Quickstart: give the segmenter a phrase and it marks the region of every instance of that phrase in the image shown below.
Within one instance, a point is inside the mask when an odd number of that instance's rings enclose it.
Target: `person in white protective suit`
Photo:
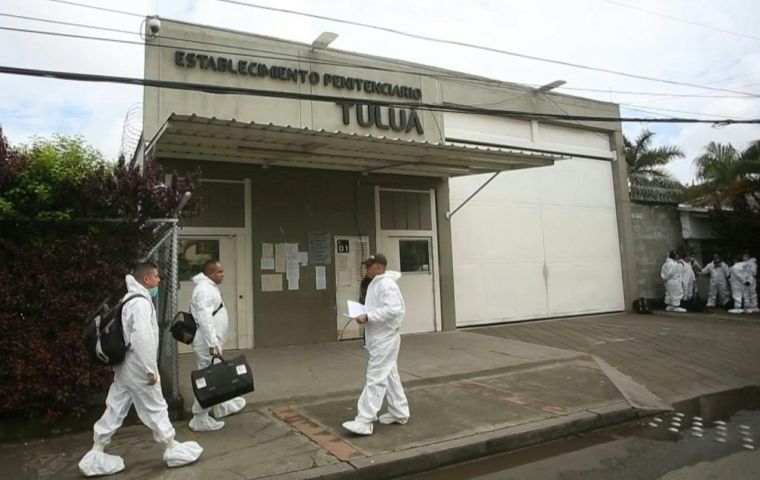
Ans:
[[[755,313],[760,312],[758,308],[757,287],[757,263],[756,258],[747,253],[744,253],[743,258],[750,285],[745,288],[744,296],[745,300],[745,313]]]
[[[681,282],[681,267],[678,261],[678,255],[676,251],[672,249],[669,253],[661,269],[661,277],[665,286],[665,295],[666,311],[675,312],[686,312],[686,309],[679,306],[683,297],[683,286]]]
[[[357,408],[358,412],[354,420],[342,423],[344,428],[358,435],[371,435],[373,431],[373,422],[378,420],[383,424],[406,424],[410,416],[409,406],[400,379],[397,366],[397,359],[400,347],[400,329],[405,313],[405,304],[397,282],[402,274],[394,271],[386,271],[387,258],[378,252],[364,261],[368,277],[373,278],[368,288],[365,303],[366,313],[356,317],[357,323],[365,325],[365,338],[368,360],[366,375],[366,383],[359,399]],[[387,402],[388,411],[377,417],[385,397]]]
[[[126,276],[127,295],[137,294],[141,296],[128,301],[121,311],[125,342],[131,345],[123,362],[113,367],[114,379],[107,396],[105,414],[94,424],[93,447],[79,462],[78,467],[85,476],[93,476],[113,474],[121,471],[126,467],[121,457],[105,453],[104,450],[134,404],[139,419],[152,430],[154,439],[165,447],[163,458],[168,467],[177,467],[195,462],[204,450],[194,441],[179,443],[175,440],[175,430],[169,419],[167,405],[161,390],[157,361],[159,334],[156,312],[151,298],[157,295],[160,278],[157,266],[151,263],[139,263],[132,274]]]
[[[192,279],[195,284],[190,305],[191,313],[199,326],[193,341],[193,346],[197,359],[197,365],[199,369],[205,368],[211,365],[214,358],[222,358],[222,347],[226,341],[228,329],[228,316],[218,285],[222,283],[224,278],[224,271],[223,266],[218,260],[209,260],[204,264],[203,272],[196,275]],[[213,407],[213,413],[216,419],[209,415],[210,409],[203,409],[196,399],[192,407],[193,417],[188,426],[193,430],[199,432],[219,430],[224,426],[224,422],[217,419],[233,414],[243,409],[246,403],[242,397],[236,397]]]
[[[730,313],[744,313],[743,302],[746,304],[747,300],[744,296],[744,292],[750,284],[748,266],[739,258],[735,256],[734,263],[729,269],[729,279],[731,288],[731,292],[734,304],[733,303],[733,308],[728,311]]]
[[[708,294],[707,307],[715,307],[718,296],[719,295],[721,305],[725,306],[729,299],[728,283],[729,269],[727,264],[721,261],[721,257],[717,254],[713,254],[713,260],[702,270],[701,274],[706,275],[710,275],[710,280]]]
[[[683,302],[691,302],[695,296],[696,290],[696,280],[694,266],[692,260],[692,256],[690,253],[686,253],[683,259],[679,260],[680,276],[683,292]]]

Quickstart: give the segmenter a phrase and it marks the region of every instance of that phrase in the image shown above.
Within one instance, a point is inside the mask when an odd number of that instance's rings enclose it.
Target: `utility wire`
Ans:
[[[93,28],[103,30],[114,31],[120,33],[135,34],[131,31],[114,29],[70,22],[64,22],[10,14],[0,13],[0,16],[36,21],[40,21],[87,28]],[[481,107],[508,103],[526,95],[532,92],[528,91],[520,94],[514,95],[508,98],[488,103],[470,105],[474,107]],[[730,118],[732,117],[728,115],[707,113],[701,113],[668,109],[659,109],[665,111],[671,111],[677,113],[688,113],[686,114],[708,117],[712,115]],[[100,37],[87,37],[74,35],[75,38],[83,37],[85,39],[97,39],[102,40],[121,41],[116,39],[107,39]],[[163,45],[149,44],[150,46],[162,48],[177,48],[170,45]],[[293,58],[288,56],[284,57],[269,57],[258,55],[262,58],[275,59],[288,59]],[[220,53],[227,54],[232,53],[226,51],[202,50],[211,53]],[[621,104],[634,109],[641,105],[629,104]],[[134,42],[122,41],[124,42],[142,46],[143,42]],[[338,65],[341,63],[335,62],[323,62],[330,65]],[[172,37],[164,37],[163,38],[173,39],[184,41],[184,39]],[[272,52],[266,50],[256,49],[251,49],[260,52]],[[219,44],[217,45],[235,48],[239,48],[230,45]],[[40,32],[53,35],[60,35],[54,32]],[[557,102],[551,101],[560,109]],[[69,36],[69,34],[59,34],[63,36]],[[651,113],[644,110],[638,110],[647,113]],[[650,108],[658,110],[655,106]],[[186,41],[194,42],[191,39]],[[200,42],[203,43],[211,43],[209,42]]]
[[[503,85],[508,83],[514,87],[523,88],[527,86],[483,77],[471,76],[465,74],[429,73],[416,70],[401,61],[395,61],[391,59],[383,59],[388,63],[402,65],[409,68],[403,70],[349,62],[332,61],[309,58],[308,63],[317,65],[340,66],[368,70],[407,74],[445,80],[456,81],[463,84],[484,85]],[[282,60],[302,62],[306,59],[299,55],[275,52],[270,50],[218,43],[163,35],[161,39],[174,40],[184,43],[217,46],[234,49],[240,51],[218,50],[206,48],[192,47],[201,52],[229,55],[240,55],[254,53],[258,58],[270,60]],[[152,43],[147,44],[142,41],[134,41],[104,37],[11,27],[4,27],[0,26],[0,30],[86,40],[110,42],[142,47],[175,49],[188,47],[185,45],[168,45]],[[136,32],[75,23],[28,17],[24,17],[29,20],[101,30],[111,31],[135,35]],[[0,16],[20,17],[15,15],[0,13]],[[370,59],[376,59],[369,55],[355,54]]]
[[[71,1],[63,0],[47,0],[51,2],[70,5],[88,8],[103,11],[125,15],[127,15],[139,18],[145,18],[146,15],[120,10],[79,3]]]
[[[722,114],[712,113],[707,114],[690,111],[686,111],[673,109],[663,108],[659,107],[643,106],[645,108],[649,108],[653,110],[659,110],[667,112],[681,113],[700,116],[719,116],[727,118],[732,118],[731,116]],[[638,107],[642,107],[642,105],[632,104],[628,104],[622,103],[621,106],[629,107],[633,108]]]
[[[345,66],[386,71],[400,73],[420,74],[405,61],[384,58],[383,61],[405,67],[405,70],[398,70],[368,66],[360,64],[347,62],[331,62],[310,60],[311,63],[323,63],[328,65]],[[162,38],[176,40],[189,43],[224,47],[247,51],[271,53],[279,53],[269,50],[252,48],[220,43],[208,42],[162,35]],[[502,84],[509,82],[459,73],[422,74],[434,78],[448,78],[460,80],[464,77],[483,84],[495,83]],[[144,19],[145,15],[105,8],[64,0],[48,0],[48,1],[86,8],[89,8],[134,16]],[[282,53],[280,57],[261,57],[273,59],[287,58],[303,62],[303,57]],[[351,52],[352,55],[376,61],[377,57],[359,52]],[[60,22],[48,19],[28,17],[28,19],[51,23],[68,24],[65,22]],[[79,27],[103,30],[109,29],[92,25],[80,24],[71,24]],[[25,30],[26,33],[53,34],[55,32],[35,31]],[[203,50],[212,53],[220,53],[235,54],[235,52],[223,51]],[[311,47],[316,50],[334,51],[336,50],[323,47]],[[100,37],[83,37],[87,39],[96,40]],[[125,33],[136,33],[120,30],[113,30]],[[142,41],[134,44],[143,45]],[[102,39],[107,42],[112,39]],[[437,67],[432,67],[440,70],[444,70]]]
[[[656,77],[635,74],[609,69],[584,65],[575,63],[530,55],[486,46],[410,33],[386,27],[330,17],[281,8],[265,6],[236,0],[215,0],[220,2],[238,5],[318,19],[333,22],[363,27],[412,38],[449,45],[453,45],[507,55],[525,59],[575,68],[611,74],[621,76],[676,85],[682,85],[716,91],[720,91],[750,95],[745,92],[740,92],[665,79]]]
[[[229,0],[216,0],[219,1],[240,4],[255,8],[259,8],[314,17],[337,22],[353,24],[370,28],[383,28],[351,21],[335,19],[272,7],[268,7]],[[661,80],[669,83],[679,85],[689,86],[695,88],[729,92],[739,94],[737,98],[748,97],[758,97],[758,95],[746,92],[708,87],[701,85],[665,80]],[[101,10],[144,18],[144,16],[139,14],[89,5],[65,0],[48,0],[48,1],[86,8],[90,8]],[[195,43],[213,45],[243,50],[258,51],[263,51],[259,49],[253,49],[230,45],[176,38],[176,40]],[[479,84],[495,83],[502,84],[509,82],[472,76],[468,78]],[[431,78],[449,78],[460,83],[469,83],[462,80],[462,74],[453,75],[439,74],[436,75],[428,74]],[[379,68],[375,67],[374,69],[379,70],[392,71],[404,73],[417,73],[409,70],[396,70]],[[106,28],[80,24],[76,26],[106,30],[111,30]],[[391,29],[384,29],[391,32],[414,37],[420,37]],[[374,57],[357,52],[352,54],[366,58],[374,59]],[[373,68],[368,66],[353,64],[342,64],[348,66],[355,66],[359,68]],[[46,32],[22,30],[29,33],[51,34],[51,32]],[[55,21],[44,19],[34,19],[40,21],[45,21],[53,23],[60,23]],[[474,45],[464,44],[473,48],[480,48],[489,49],[489,47],[479,47]],[[431,39],[425,37],[421,37],[427,40],[445,42],[445,40]],[[392,63],[401,64],[403,63],[390,59],[384,59]],[[641,77],[654,81],[660,81],[660,80],[647,77]],[[124,33],[134,33],[120,30],[112,30]],[[216,53],[231,53],[229,52],[216,52],[207,50],[205,51]],[[614,93],[604,89],[603,93]],[[105,41],[113,41],[113,39],[101,39]],[[90,39],[99,39],[96,37],[86,37]],[[341,65],[341,63],[328,63],[335,65]],[[569,87],[563,88],[569,90],[575,90]],[[665,94],[652,94],[655,95],[667,95]],[[594,91],[592,88],[586,91]],[[501,52],[510,54],[512,52]],[[641,94],[649,95],[647,92]],[[275,52],[267,51],[270,54]],[[574,89],[579,91],[584,89]]]
[[[335,103],[352,102],[362,104],[370,103],[383,106],[416,108],[429,111],[465,113],[505,117],[534,118],[604,122],[635,122],[680,123],[742,124],[760,124],[760,119],[717,119],[671,118],[657,119],[555,114],[507,110],[492,110],[456,104],[441,105],[418,102],[389,101],[354,99],[345,97],[233,87],[161,80],[54,71],[0,66],[0,73],[78,81],[112,83],[195,91],[217,94],[243,95]]]
[[[109,31],[128,34],[136,34],[132,31],[108,28],[85,24],[52,20],[5,13],[0,13],[0,16],[65,25]],[[515,99],[526,95],[532,92],[528,91],[521,94],[515,95],[509,98],[488,103],[474,104],[475,107],[486,106],[509,103]],[[708,114],[676,110],[663,109],[661,110],[703,116],[708,116],[715,115],[730,118],[729,115],[716,114],[706,113]],[[223,44],[216,44],[209,42],[197,42],[199,43],[216,45],[225,47],[241,49],[241,47]],[[261,58],[280,59],[288,59],[296,57],[287,55],[284,57],[263,57]],[[193,40],[187,40],[179,38],[165,36],[162,38],[193,42]],[[258,52],[275,53],[267,50],[254,49],[248,49]],[[325,62],[326,64],[337,65],[339,64],[345,66],[345,63],[335,62]],[[164,45],[148,44],[151,46],[173,48],[172,46]],[[226,51],[203,50],[215,53],[221,53],[230,54]],[[745,98],[747,97],[715,96],[705,96],[703,97],[718,97]],[[640,106],[633,104],[623,104],[632,107]],[[143,45],[142,42],[130,42],[139,45]],[[398,72],[398,70],[386,69],[390,70]],[[584,90],[577,87],[576,90]],[[54,32],[47,32],[52,34]]]
[[[277,56],[261,55],[262,52],[269,54],[277,53],[270,50],[243,47],[220,43],[209,42],[168,36],[163,36],[162,39],[174,40],[191,43],[224,47],[239,50],[255,52],[259,58],[274,60],[295,60],[300,61],[304,59],[295,55],[279,54]],[[345,66],[397,73],[406,73],[427,76],[438,79],[455,80],[462,80],[450,75],[432,74],[422,73],[412,70],[402,70],[362,65],[346,62],[312,60],[310,63],[334,66]],[[0,12],[0,16],[56,24],[122,33],[135,35],[135,31],[109,28],[92,25],[10,14]],[[634,92],[561,87],[562,89],[582,91],[590,91],[631,94],[670,96],[682,97],[687,96],[701,98],[735,98],[752,99],[744,95],[672,95],[664,93]],[[505,99],[487,103],[477,104],[473,106],[487,106],[507,103],[533,92],[529,90]],[[37,31],[18,29],[26,33],[37,33],[49,35],[73,35],[54,32]],[[208,53],[231,54],[241,54],[236,52],[205,49],[199,48],[198,50]],[[74,37],[89,40],[111,40],[115,41],[118,39],[107,39],[103,37],[79,36]],[[173,45],[147,44],[150,48],[178,48]],[[147,45],[142,42],[118,40],[125,43],[140,46]],[[480,84],[487,83],[477,78],[471,77],[475,83]],[[7,27],[0,27],[1,30]]]
[[[754,40],[760,41],[760,37],[737,32],[708,25],[689,20],[654,11],[641,8],[611,0],[601,0],[607,3],[657,16],[667,18],[679,22],[684,23],[706,29],[741,37],[748,38]]]
[[[119,29],[97,26],[85,24],[40,18],[6,13],[0,12],[0,16],[5,17],[40,22],[48,23],[67,26],[71,26],[106,31],[134,35],[138,33],[134,31]],[[53,34],[57,32],[49,32]]]
[[[334,66],[345,66],[364,69],[397,73],[405,73],[475,85],[498,84],[507,83],[496,80],[474,77],[469,80],[446,75],[432,74],[411,70],[401,70],[343,62],[310,60],[311,64]],[[254,52],[258,58],[270,60],[288,60],[303,61],[303,58],[295,55],[282,54],[274,55],[264,55],[260,53],[277,53],[270,50],[250,48],[186,39],[175,37],[164,36],[161,38],[184,42],[233,48],[244,52],[234,52],[204,48],[197,48],[197,50],[208,53],[241,55],[248,51]],[[101,41],[139,46],[141,47],[175,49],[180,45],[146,44],[141,41],[134,41],[104,37],[98,37],[92,36],[7,27],[0,27],[0,30],[37,34],[87,40]],[[134,32],[69,22],[64,22],[0,13],[0,16],[6,16],[36,21],[40,21],[87,28],[112,31],[120,33],[135,34]],[[488,106],[506,103],[533,92],[528,91],[500,100],[473,106]],[[730,98],[753,99],[760,98],[760,95],[745,93],[745,96],[726,96],[692,95],[698,98]],[[564,87],[560,89],[608,92],[608,90],[600,90]],[[652,95],[669,95],[665,93],[651,93]],[[757,85],[754,83],[740,86],[744,87]],[[647,91],[640,94],[650,95]]]

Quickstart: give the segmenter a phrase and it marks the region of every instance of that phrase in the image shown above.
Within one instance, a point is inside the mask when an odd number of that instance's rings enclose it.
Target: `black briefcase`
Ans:
[[[203,369],[190,372],[193,391],[201,407],[208,408],[244,394],[254,391],[254,383],[252,371],[245,357],[243,355],[230,360],[221,359],[221,361]]]

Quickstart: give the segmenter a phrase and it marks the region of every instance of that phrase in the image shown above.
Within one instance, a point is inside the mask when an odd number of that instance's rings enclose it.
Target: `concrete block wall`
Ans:
[[[676,209],[676,205],[667,205],[632,203],[632,220],[634,249],[638,271],[638,296],[644,296],[648,298],[664,298],[664,288],[659,273],[668,251],[679,247],[683,242],[680,215]]]

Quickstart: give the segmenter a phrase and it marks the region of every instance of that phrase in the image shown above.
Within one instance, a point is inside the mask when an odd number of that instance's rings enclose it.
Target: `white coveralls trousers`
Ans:
[[[383,399],[387,397],[388,413],[397,418],[404,419],[409,417],[409,405],[402,386],[397,366],[397,359],[400,347],[400,335],[389,340],[387,345],[373,346],[368,361],[365,386],[358,401],[358,410],[356,421],[364,423],[370,423],[377,420],[377,415],[382,406]]]

